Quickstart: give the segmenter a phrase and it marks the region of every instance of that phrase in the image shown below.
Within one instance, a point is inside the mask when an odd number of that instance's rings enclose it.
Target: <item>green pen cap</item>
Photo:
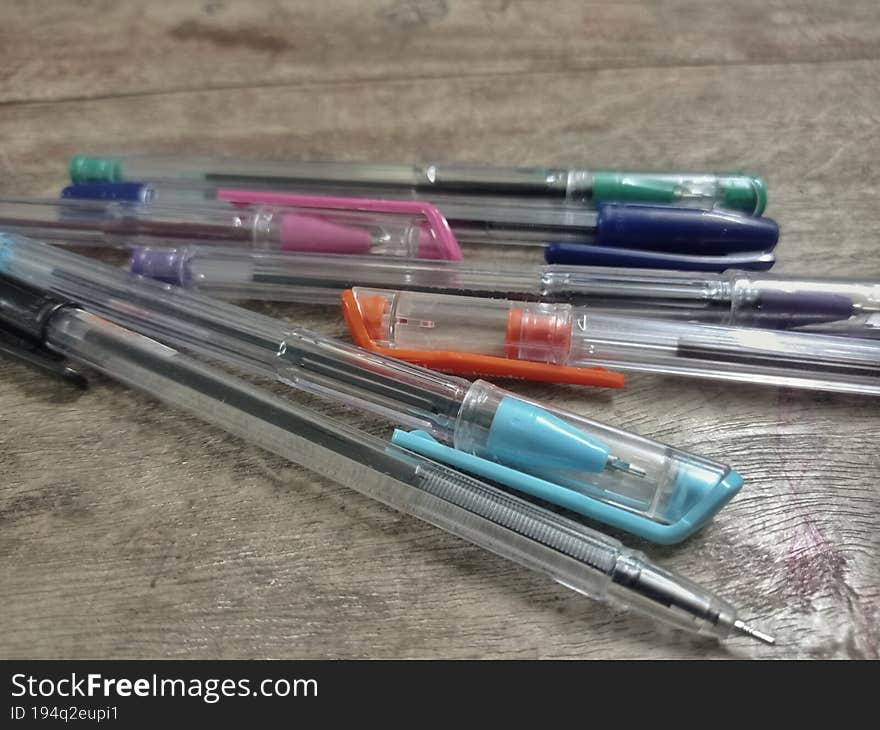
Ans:
[[[97,182],[108,183],[120,182],[122,178],[121,162],[117,159],[106,157],[94,157],[82,155],[76,155],[71,158],[69,167],[71,183],[93,183]]]
[[[717,206],[756,216],[763,214],[767,201],[766,187],[759,178],[741,174],[682,174],[610,172],[600,171],[592,174],[592,200],[594,204],[606,202],[631,202],[665,204],[689,204],[709,208]]]

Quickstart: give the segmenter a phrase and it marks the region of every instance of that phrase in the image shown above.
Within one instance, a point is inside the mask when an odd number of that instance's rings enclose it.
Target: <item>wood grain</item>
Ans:
[[[748,485],[711,526],[679,548],[640,547],[664,563],[721,592],[778,635],[781,646],[770,650],[734,640],[727,649],[671,633],[590,602],[451,537],[380,506],[102,378],[80,397],[17,365],[1,361],[0,370],[0,657],[726,657],[878,657],[880,653],[880,507],[877,403],[856,398],[636,376],[621,394],[522,384],[517,390],[734,464]],[[6,3],[0,36],[0,195],[56,194],[68,155],[107,150],[383,160],[437,159],[524,164],[580,162],[619,167],[748,168],[769,178],[770,212],[783,226],[779,271],[878,276],[880,161],[877,3],[600,3],[534,3],[412,2],[271,3]],[[259,309],[330,334],[344,334],[338,314],[315,307],[264,306]],[[377,434],[388,429],[336,406],[322,408]]]
[[[331,3],[280,1],[238,3],[209,0],[143,3],[136,0],[94,0],[43,5],[25,0],[7,0],[0,30],[0,47],[11,61],[0,70],[0,102],[86,98],[216,89],[245,90],[254,86],[418,79],[428,88],[437,77],[494,76],[498,85],[517,75],[643,67],[765,64],[873,59],[880,57],[880,7],[871,0],[847,2],[845,10],[822,0],[754,0],[732,3],[721,0],[674,0],[663,2],[583,2],[579,0],[341,0]]]

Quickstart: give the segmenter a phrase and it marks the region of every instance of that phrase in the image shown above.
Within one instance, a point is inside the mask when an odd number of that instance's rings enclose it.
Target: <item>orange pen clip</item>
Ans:
[[[536,381],[615,388],[622,388],[625,383],[625,375],[600,367],[582,368],[448,350],[420,350],[389,348],[378,345],[374,339],[380,334],[381,323],[387,304],[383,297],[368,297],[358,300],[352,290],[348,289],[342,293],[342,306],[344,318],[354,341],[357,345],[371,351],[444,372],[470,376],[515,378]]]

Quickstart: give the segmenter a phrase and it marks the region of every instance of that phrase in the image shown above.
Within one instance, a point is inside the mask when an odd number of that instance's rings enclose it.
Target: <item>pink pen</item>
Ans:
[[[216,190],[216,196],[162,195],[159,201],[148,185],[102,186],[84,198],[65,189],[60,200],[0,200],[0,223],[9,230],[62,243],[81,243],[85,245],[123,245],[175,246],[195,243],[303,253],[368,254],[427,259],[462,260],[462,254],[452,230],[438,209],[425,202],[281,194],[224,189]]]

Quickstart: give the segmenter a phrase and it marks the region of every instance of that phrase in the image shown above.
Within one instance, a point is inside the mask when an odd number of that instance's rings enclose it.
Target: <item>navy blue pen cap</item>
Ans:
[[[547,246],[544,250],[545,261],[550,264],[615,267],[621,268],[658,269],[711,272],[721,272],[731,269],[766,271],[770,269],[775,262],[775,255],[771,252],[744,253],[721,256],[702,256],[638,250],[622,249],[593,245],[560,243]]]
[[[778,242],[779,231],[777,223],[770,218],[752,217],[725,210],[621,203],[603,203],[598,206],[596,244],[603,246],[698,255],[724,255],[734,253],[772,250]]]
[[[128,202],[150,202],[150,195],[151,191],[149,186],[140,182],[118,182],[116,183],[83,183],[66,186],[61,193],[61,198],[99,200],[112,200]]]

